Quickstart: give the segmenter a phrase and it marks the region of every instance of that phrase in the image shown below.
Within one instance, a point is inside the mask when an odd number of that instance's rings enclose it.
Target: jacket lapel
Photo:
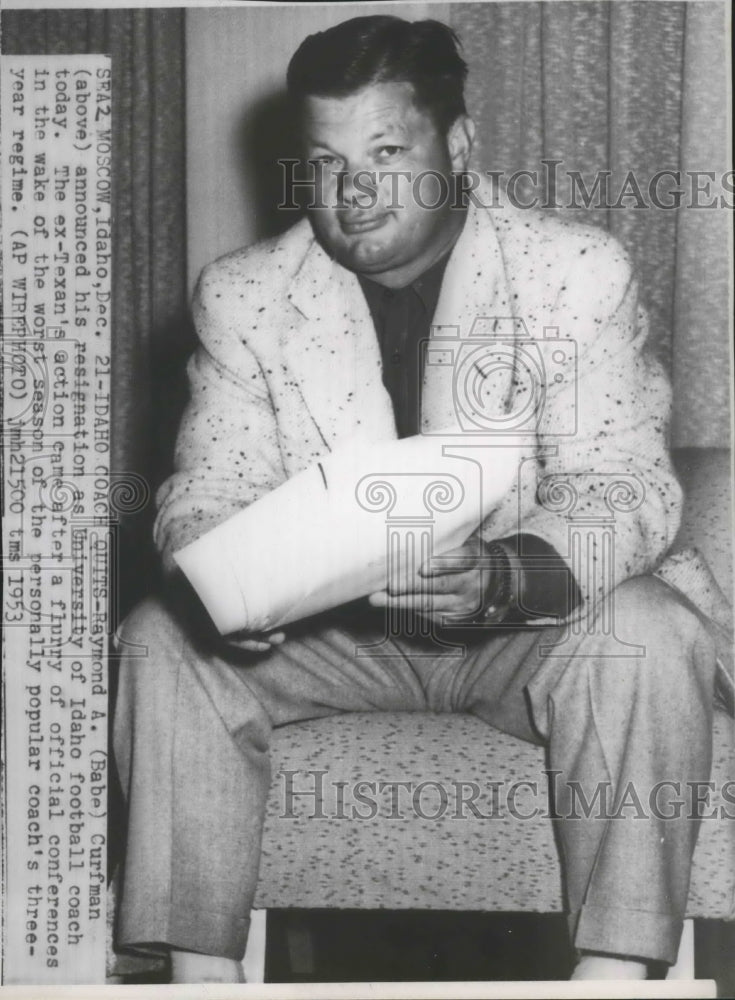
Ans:
[[[290,334],[284,344],[284,352],[294,379],[298,382],[302,396],[326,446],[331,449],[341,441],[352,439],[381,440],[396,438],[396,432],[390,398],[383,385],[380,352],[371,316],[357,278],[330,258],[313,238],[293,280],[288,298],[300,315],[301,325],[296,336]]]
[[[504,416],[510,399],[515,351],[510,291],[499,241],[488,211],[472,204],[468,210],[468,218],[448,262],[427,349],[423,388],[422,431],[430,432],[447,429],[457,432],[488,429],[488,422]]]

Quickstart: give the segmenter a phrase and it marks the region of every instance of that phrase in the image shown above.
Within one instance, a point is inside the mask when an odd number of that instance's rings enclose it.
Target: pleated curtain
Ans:
[[[194,345],[187,317],[186,269],[184,16],[181,10],[85,10],[4,11],[2,17],[2,51],[7,54],[106,53],[112,60],[114,175],[113,179],[112,472],[120,480],[132,475],[147,486],[137,490],[143,505],[119,520],[119,544],[124,553],[117,570],[118,616],[151,587],[158,566],[151,542],[152,494],[170,467],[171,443],[184,401],[183,361]]]
[[[623,0],[608,2],[555,2],[461,3],[450,7],[450,22],[461,37],[470,70],[467,106],[477,122],[479,141],[473,166],[480,171],[536,171],[540,188],[546,176],[560,176],[559,191],[543,191],[541,202],[569,204],[566,171],[578,171],[590,187],[597,172],[609,171],[612,204],[632,173],[648,202],[648,182],[660,171],[709,171],[719,180],[729,165],[727,134],[727,25],[725,4],[714,2],[677,3]],[[729,244],[730,208],[687,207],[686,196],[678,210],[634,207],[638,198],[623,199],[624,208],[578,208],[567,212],[580,220],[606,228],[619,238],[631,256],[650,319],[652,347],[671,371],[674,387],[673,443],[677,446],[728,446],[730,431]],[[697,196],[702,205],[724,190],[713,183],[709,193]],[[560,161],[554,170],[541,161]],[[665,180],[658,187],[663,196],[667,189]]]

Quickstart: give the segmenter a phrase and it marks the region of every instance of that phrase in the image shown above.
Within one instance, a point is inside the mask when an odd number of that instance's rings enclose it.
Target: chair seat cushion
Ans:
[[[257,907],[426,909],[555,912],[563,909],[563,889],[553,829],[548,814],[545,750],[497,731],[473,716],[420,713],[356,713],[288,726],[277,731],[272,753],[273,778],[264,833]],[[713,779],[716,789],[707,812],[729,811],[731,818],[704,819],[696,851],[687,915],[730,918],[735,915],[735,803],[721,800],[722,783],[732,779],[735,739],[732,720],[718,711],[715,721]]]

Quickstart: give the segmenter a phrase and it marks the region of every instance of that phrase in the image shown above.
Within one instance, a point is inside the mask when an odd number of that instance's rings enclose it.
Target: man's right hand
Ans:
[[[234,633],[226,637],[227,643],[241,649],[252,652],[267,652],[271,650],[273,646],[282,644],[286,637],[283,631],[268,633]]]

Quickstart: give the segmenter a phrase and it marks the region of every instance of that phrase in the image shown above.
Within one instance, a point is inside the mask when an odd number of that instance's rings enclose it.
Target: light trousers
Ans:
[[[119,631],[120,672],[115,724],[115,753],[128,811],[127,845],[118,926],[118,946],[171,947],[240,959],[244,952],[258,873],[262,827],[270,783],[269,746],[272,729],[297,721],[352,711],[421,711],[473,713],[492,727],[548,747],[548,767],[556,773],[554,809],[571,933],[576,949],[674,962],[687,902],[691,862],[699,824],[686,809],[673,819],[650,812],[645,818],[578,814],[580,788],[589,802],[602,781],[619,797],[632,789],[644,804],[660,782],[706,782],[710,774],[714,643],[703,623],[676,598],[674,591],[652,576],[627,580],[612,594],[614,630],[606,634],[592,626],[569,636],[564,627],[445,630],[442,635],[467,642],[464,656],[448,656],[425,638],[395,636],[368,650],[383,634],[383,614],[361,603],[289,628],[287,641],[264,654],[245,653],[214,637],[169,601],[150,598],[132,612]]]

